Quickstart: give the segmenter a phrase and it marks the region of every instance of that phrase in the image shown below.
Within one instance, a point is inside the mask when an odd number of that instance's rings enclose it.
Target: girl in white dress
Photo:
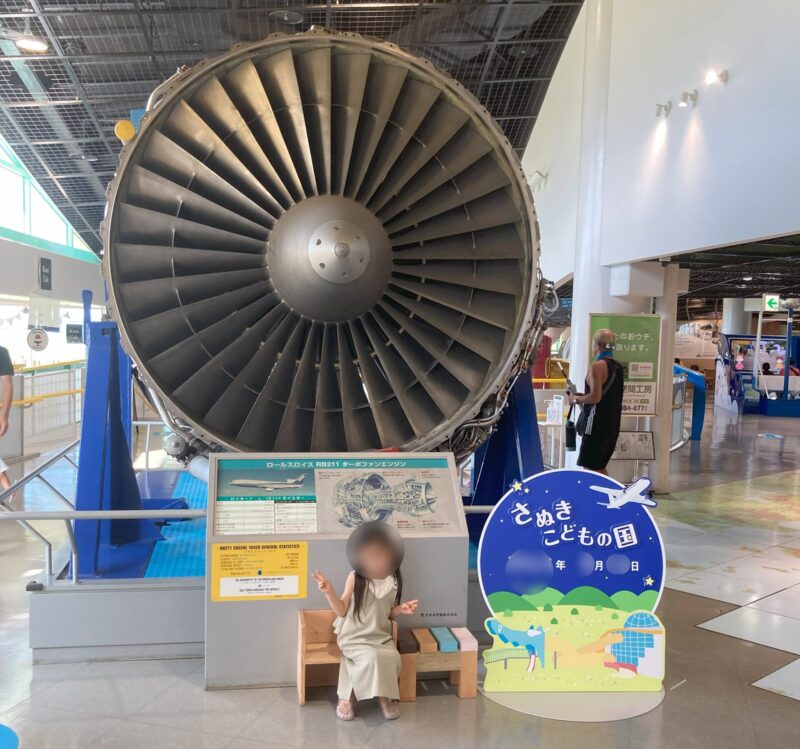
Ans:
[[[390,720],[399,717],[398,698],[398,679],[400,671],[400,657],[392,637],[392,620],[402,614],[411,615],[418,609],[418,599],[401,603],[402,585],[400,566],[402,559],[402,542],[396,530],[379,520],[359,526],[348,541],[348,556],[354,569],[347,578],[342,595],[338,596],[331,582],[318,569],[313,575],[337,617],[333,625],[342,654],[339,675],[337,717],[342,720],[353,720],[354,702],[376,697],[384,716]]]

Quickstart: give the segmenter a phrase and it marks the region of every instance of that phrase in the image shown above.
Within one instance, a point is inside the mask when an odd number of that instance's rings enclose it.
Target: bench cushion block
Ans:
[[[478,644],[477,640],[467,628],[462,627],[460,628],[452,628],[451,631],[453,635],[458,641],[461,650],[467,652],[478,650]]]
[[[438,643],[429,630],[424,628],[416,628],[411,630],[414,637],[418,644],[420,653],[434,653],[438,652]]]
[[[440,652],[456,652],[458,649],[458,642],[455,637],[451,634],[450,630],[445,627],[432,627],[430,631],[438,642],[438,648]]]
[[[398,639],[397,643],[398,651],[402,654],[410,654],[419,652],[417,642],[410,630],[406,629],[401,629],[398,633]]]

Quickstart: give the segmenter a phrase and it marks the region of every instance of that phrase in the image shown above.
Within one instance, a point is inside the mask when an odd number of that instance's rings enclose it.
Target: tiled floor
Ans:
[[[754,683],[754,686],[782,695],[790,697],[796,700],[800,700],[800,658],[775,672]]]
[[[293,689],[204,691],[199,659],[31,666],[26,640],[25,581],[40,573],[41,557],[39,545],[17,525],[0,524],[0,722],[11,726],[21,735],[22,747],[49,748],[140,747],[144,748],[347,747],[499,747],[513,749],[535,746],[562,747],[685,749],[768,749],[798,746],[800,731],[800,507],[800,451],[797,446],[800,428],[791,421],[750,417],[734,424],[724,413],[699,445],[674,454],[676,492],[661,498],[656,513],[665,540],[669,562],[668,584],[658,611],[668,629],[666,699],[658,709],[636,719],[608,724],[585,724],[548,721],[512,713],[485,699],[461,701],[437,683],[415,703],[403,706],[401,720],[386,724],[373,705],[364,705],[352,725],[335,721],[332,691],[312,689],[308,706],[297,707]],[[765,432],[785,433],[781,448],[757,435]],[[46,496],[35,494],[25,502],[47,504]]]
[[[760,749],[794,745],[787,739],[800,733],[800,712],[795,701],[780,693],[794,674],[784,668],[795,660],[792,655],[696,628],[696,623],[728,612],[732,606],[667,590],[660,611],[669,632],[665,702],[656,710],[639,718],[608,724],[571,724],[512,713],[483,698],[461,701],[436,682],[413,704],[403,705],[401,719],[387,724],[373,704],[362,705],[352,725],[335,720],[333,690],[310,690],[309,704],[298,708],[294,688],[204,692],[201,660],[122,662],[30,667],[15,659],[0,659],[0,677],[5,685],[13,668],[16,704],[7,706],[0,719],[19,733],[23,747],[70,749],[104,747],[145,749],[271,747],[427,747],[496,747],[521,749],[537,745],[567,749],[585,745],[600,749],[624,747]],[[773,684],[756,689],[748,685],[780,669]]]

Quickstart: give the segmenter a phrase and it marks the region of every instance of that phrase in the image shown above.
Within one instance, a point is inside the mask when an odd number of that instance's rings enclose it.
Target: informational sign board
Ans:
[[[612,330],[616,336],[614,358],[622,364],[625,370],[625,384],[622,408],[623,415],[636,416],[656,415],[658,373],[659,367],[661,318],[657,315],[640,314],[636,315],[608,314],[590,313],[590,342],[598,330],[605,328]]]
[[[691,360],[704,359],[715,359],[718,352],[720,331],[718,321],[710,319],[701,319],[684,323],[680,326],[675,337],[674,350],[674,357],[681,359],[687,367]]]
[[[778,312],[781,308],[780,303],[781,299],[780,295],[774,294],[764,294],[762,298],[763,302],[763,310],[769,312]]]
[[[466,626],[467,620],[467,584],[469,546],[458,472],[452,453],[380,453],[331,453],[211,454],[209,470],[209,495],[206,545],[207,575],[205,655],[206,687],[219,688],[293,684],[296,674],[298,610],[328,608],[328,603],[309,575],[319,568],[340,593],[351,569],[346,554],[347,538],[364,521],[378,520],[395,525],[404,540],[405,554],[402,566],[404,597],[420,599],[418,613],[403,620],[404,627]]]
[[[515,482],[492,512],[483,530],[478,553],[478,568],[481,590],[493,615],[484,624],[494,643],[483,655],[487,673],[484,687],[488,692],[591,691],[660,691],[664,674],[665,632],[655,612],[664,586],[665,560],[662,539],[647,507],[656,505],[648,496],[649,479],[639,479],[627,487],[606,476],[587,471],[562,469],[546,472]]]
[[[624,431],[619,434],[615,450],[610,460],[631,460],[648,461],[655,460],[653,433],[648,431],[641,432],[635,431]]]
[[[66,342],[69,344],[79,344],[83,343],[84,336],[83,335],[83,324],[68,323],[66,326]]]
[[[52,258],[39,257],[38,272],[39,289],[43,291],[52,291],[53,287],[52,266]]]
[[[447,457],[421,458],[410,455],[387,455],[382,457],[354,458],[223,458],[218,461],[215,521],[215,535],[340,532],[353,528],[367,520],[385,520],[401,531],[458,530],[458,518],[450,502],[437,503],[437,498],[448,494],[452,484]]]
[[[46,331],[40,328],[35,328],[30,330],[27,337],[27,342],[31,350],[37,352],[43,351],[47,348],[49,341],[49,337]]]
[[[211,596],[214,601],[270,600],[307,597],[308,542],[301,542],[213,544],[211,548]]]

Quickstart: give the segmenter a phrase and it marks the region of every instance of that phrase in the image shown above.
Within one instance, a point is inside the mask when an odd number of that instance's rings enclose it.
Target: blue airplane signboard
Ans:
[[[650,480],[642,478],[626,487],[606,476],[583,470],[556,470],[515,481],[493,511],[484,528],[478,552],[478,567],[482,592],[493,615],[485,623],[494,645],[484,656],[487,672],[486,691],[658,691],[664,678],[664,629],[654,612],[663,590],[665,567],[663,543],[649,509],[657,504],[649,497]]]

